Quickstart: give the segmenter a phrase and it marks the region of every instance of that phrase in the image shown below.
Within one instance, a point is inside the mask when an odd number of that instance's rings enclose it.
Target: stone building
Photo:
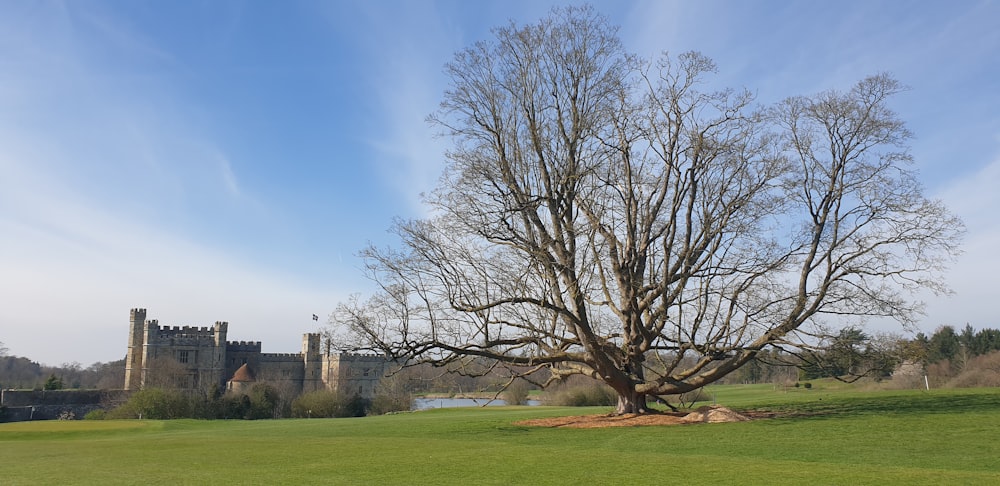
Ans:
[[[146,309],[131,309],[128,348],[125,367],[125,390],[134,390],[149,386],[170,386],[187,389],[210,389],[215,386],[223,390],[243,390],[258,381],[266,382],[295,394],[323,389],[327,389],[370,398],[378,382],[385,372],[386,361],[383,356],[359,354],[320,352],[320,334],[312,333],[303,335],[302,350],[298,353],[261,353],[261,342],[227,341],[228,322],[216,322],[213,327],[160,326],[157,320],[146,320]]]

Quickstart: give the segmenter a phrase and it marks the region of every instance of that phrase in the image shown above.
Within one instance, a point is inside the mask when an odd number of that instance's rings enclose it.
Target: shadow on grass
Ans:
[[[877,414],[894,414],[898,415],[995,411],[1000,411],[1000,389],[965,392],[949,390],[940,393],[932,392],[916,392],[901,394],[883,394],[859,396],[838,396],[819,398],[814,401],[801,402],[740,410],[751,417],[763,418],[803,417],[824,418]]]

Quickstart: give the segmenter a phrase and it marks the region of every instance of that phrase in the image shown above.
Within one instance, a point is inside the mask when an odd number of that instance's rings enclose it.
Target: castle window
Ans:
[[[188,363],[189,359],[189,352],[185,350],[179,351],[177,360],[181,363]]]

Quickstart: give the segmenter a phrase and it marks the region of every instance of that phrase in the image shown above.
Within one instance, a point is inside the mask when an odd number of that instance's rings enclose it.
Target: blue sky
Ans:
[[[162,324],[207,326],[217,320],[230,321],[230,339],[262,341],[265,352],[295,352],[303,334],[318,329],[310,315],[326,316],[348,294],[370,290],[356,253],[369,242],[386,245],[393,217],[421,217],[420,194],[433,188],[449,141],[436,137],[424,118],[436,108],[446,83],[441,69],[458,49],[490,36],[490,28],[509,22],[532,23],[563,2],[515,1],[244,2],[0,1],[0,340],[15,354],[46,363],[111,361],[125,356],[129,308],[144,307]],[[887,71],[912,88],[891,102],[916,135],[910,146],[929,194],[946,202],[968,224],[965,252],[946,277],[957,294],[946,299],[927,295],[928,315],[920,327],[927,332],[942,324],[998,327],[994,274],[1000,267],[1000,68],[1000,1],[916,2],[867,0],[835,2],[717,1],[594,2],[594,7],[619,25],[626,47],[643,55],[699,50],[719,63],[718,85],[751,88],[763,103],[829,89],[846,89],[866,75]]]

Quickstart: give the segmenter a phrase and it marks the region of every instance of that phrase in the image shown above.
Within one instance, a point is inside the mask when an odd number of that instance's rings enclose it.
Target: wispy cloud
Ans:
[[[336,14],[336,23],[349,16],[352,25],[338,24],[340,29],[350,29],[361,43],[356,46],[362,55],[369,59],[368,70],[358,73],[374,98],[371,105],[373,110],[367,142],[374,150],[380,173],[392,191],[409,206],[410,215],[425,215],[420,195],[433,189],[444,166],[444,150],[447,142],[435,136],[435,131],[425,120],[438,106],[443,84],[443,65],[465,41],[453,15],[457,12],[438,10],[427,4],[407,4],[385,5],[368,3],[347,17],[342,11]]]
[[[235,197],[240,195],[240,190],[237,178],[227,157],[221,153],[216,153],[213,158],[217,161],[221,179],[227,191],[230,195]]]
[[[929,300],[925,330],[944,324],[959,326],[970,324],[977,328],[998,326],[994,303],[996,299],[995,284],[996,270],[1000,268],[1000,222],[996,217],[996,211],[1000,206],[1000,194],[995,189],[1000,186],[1000,155],[976,173],[953,180],[937,196],[963,219],[968,229],[968,235],[962,247],[963,253],[945,276],[955,293],[951,297]]]

